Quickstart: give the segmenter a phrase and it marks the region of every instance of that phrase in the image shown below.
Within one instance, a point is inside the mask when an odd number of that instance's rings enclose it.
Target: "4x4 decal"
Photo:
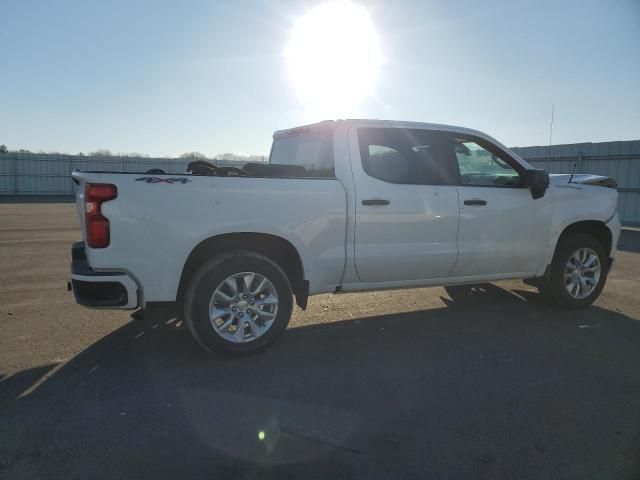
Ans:
[[[141,177],[136,179],[136,181],[143,181],[148,184],[163,183],[173,184],[176,183],[187,184],[185,183],[192,181],[186,178],[171,178],[149,177]]]

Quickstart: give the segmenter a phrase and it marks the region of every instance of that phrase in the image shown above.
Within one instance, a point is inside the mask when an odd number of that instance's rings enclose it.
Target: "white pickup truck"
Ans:
[[[295,300],[304,309],[311,294],[477,283],[508,279],[524,279],[559,306],[582,307],[591,304],[600,294],[614,257],[620,231],[615,183],[611,178],[588,175],[551,175],[536,169],[500,143],[477,130],[433,124],[371,120],[337,120],[276,132],[268,164],[247,164],[242,168],[222,167],[195,161],[190,174],[178,175],[156,170],[144,173],[73,172],[84,240],[72,247],[71,284],[77,303],[93,308],[142,308],[149,302],[180,301],[184,306],[184,319],[194,337],[208,350],[228,354],[253,352],[272,343],[287,326]]]

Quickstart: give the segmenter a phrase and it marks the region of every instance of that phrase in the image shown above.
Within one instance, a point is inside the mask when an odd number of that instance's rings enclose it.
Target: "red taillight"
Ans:
[[[87,243],[90,248],[104,248],[108,246],[110,241],[109,226],[109,220],[102,216],[101,207],[102,203],[117,198],[117,189],[115,185],[109,184],[87,184],[85,188],[85,210],[86,238]]]

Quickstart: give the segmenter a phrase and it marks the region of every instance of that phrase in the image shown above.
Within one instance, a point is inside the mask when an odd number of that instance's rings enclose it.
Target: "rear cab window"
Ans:
[[[270,156],[269,163],[272,170],[277,170],[277,176],[307,178],[335,178],[333,143],[333,129],[316,127],[298,129],[278,135],[274,139]]]

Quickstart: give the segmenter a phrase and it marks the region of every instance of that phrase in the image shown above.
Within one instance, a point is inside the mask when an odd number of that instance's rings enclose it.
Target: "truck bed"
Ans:
[[[257,232],[287,238],[305,260],[304,268],[311,287],[339,285],[344,268],[347,200],[345,188],[339,180],[328,178],[302,178],[290,179],[263,177],[223,177],[182,174],[161,175],[131,172],[123,173],[93,171],[89,172],[74,172],[72,176],[76,185],[76,201],[81,222],[84,214],[84,188],[87,183],[112,184],[117,187],[117,198],[102,204],[103,215],[109,220],[111,240],[107,248],[85,250],[88,260],[93,269],[125,272],[144,288],[143,301],[169,301],[175,299],[183,267],[190,253],[204,240],[220,235]]]

